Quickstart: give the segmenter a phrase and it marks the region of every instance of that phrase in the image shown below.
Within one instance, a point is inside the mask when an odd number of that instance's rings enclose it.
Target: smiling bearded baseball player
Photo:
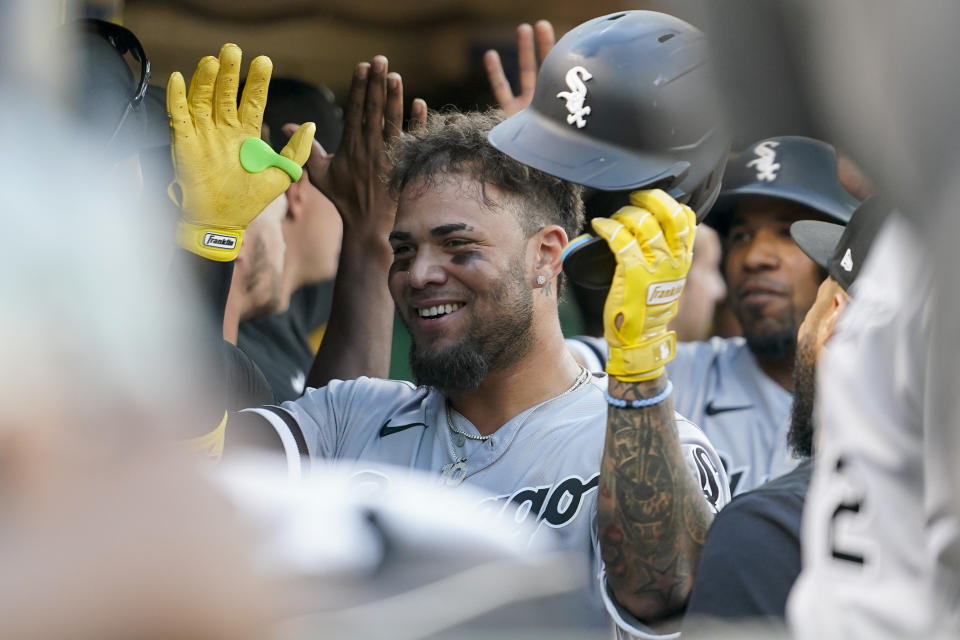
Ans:
[[[399,202],[391,236],[392,264],[382,271],[379,244],[369,246],[367,279],[358,279],[350,294],[364,300],[369,286],[382,286],[373,276],[387,278],[396,307],[414,337],[411,361],[420,384],[365,378],[332,382],[282,406],[251,409],[226,429],[229,453],[236,440],[255,440],[283,450],[292,473],[299,473],[314,458],[355,461],[355,468],[384,463],[431,472],[449,486],[467,482],[500,496],[493,506],[507,518],[538,523],[537,531],[552,530],[564,546],[592,555],[597,576],[589,603],[599,612],[604,593],[608,610],[622,629],[645,638],[650,630],[636,618],[652,621],[680,610],[687,595],[711,514],[729,498],[718,457],[697,428],[674,413],[663,365],[672,357],[673,338],[665,328],[676,309],[676,295],[647,305],[647,293],[683,279],[691,260],[693,212],[659,191],[636,194],[633,203],[597,229],[619,251],[620,263],[606,314],[611,351],[622,355],[608,369],[612,377],[593,376],[574,362],[564,344],[557,309],[562,250],[583,220],[579,188],[519,164],[489,146],[486,133],[499,121],[495,115],[442,115],[395,143],[391,183]],[[622,553],[605,558],[611,594],[604,590],[595,524],[599,500],[609,523],[606,535],[622,540]],[[207,131],[211,154],[238,147],[247,132],[214,122]],[[609,426],[606,456],[621,447],[640,449],[632,463],[601,472],[605,426]],[[174,112],[174,151],[191,116],[176,85],[168,99]],[[197,198],[217,193],[214,179],[181,179]],[[258,186],[273,167],[250,172],[237,163],[229,173]],[[344,242],[360,230],[344,225]],[[190,137],[188,144],[208,144]],[[379,125],[380,117],[365,120]]]
[[[619,297],[610,301],[611,336],[617,349],[641,353],[621,364],[620,377],[593,376],[574,362],[563,342],[557,307],[561,255],[569,229],[575,229],[583,218],[578,188],[520,165],[490,147],[485,135],[498,120],[489,114],[433,116],[422,130],[396,144],[391,182],[399,197],[397,220],[389,237],[394,253],[388,281],[396,306],[413,339],[411,365],[418,383],[361,378],[307,391],[299,401],[252,410],[274,427],[293,469],[308,457],[356,460],[359,471],[367,461],[433,471],[447,484],[473,483],[500,496],[495,507],[505,518],[535,522],[557,534],[564,545],[594,555],[597,574],[602,575],[595,522],[607,407],[603,387],[609,385],[610,403],[609,426],[620,431],[641,420],[647,425],[645,457],[626,471],[645,497],[629,505],[614,501],[610,477],[600,506],[623,518],[624,555],[606,559],[611,583],[639,585],[627,598],[615,591],[608,607],[622,629],[639,636],[649,631],[638,619],[654,620],[679,609],[688,592],[703,536],[713,511],[727,501],[719,459],[697,428],[673,413],[669,400],[670,386],[655,359],[676,299],[644,309],[647,287],[675,280],[689,265],[688,231],[692,213],[661,192],[644,194],[603,230],[625,252]],[[629,507],[648,520],[635,525],[657,530],[645,540],[631,537],[635,516],[622,514]],[[594,606],[600,607],[600,589],[593,588]],[[624,322],[618,330],[611,325],[618,314]],[[637,246],[652,239],[653,247],[641,249]]]

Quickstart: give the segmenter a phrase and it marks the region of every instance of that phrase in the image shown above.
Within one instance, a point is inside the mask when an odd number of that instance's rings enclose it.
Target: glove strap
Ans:
[[[606,367],[606,372],[624,382],[639,382],[655,379],[663,373],[663,367],[676,356],[676,332],[670,331],[657,338],[635,345],[623,347],[611,347]]]
[[[178,224],[177,235],[178,244],[185,249],[210,260],[226,262],[235,260],[239,251],[244,233],[244,229],[225,229],[198,225],[181,219]]]

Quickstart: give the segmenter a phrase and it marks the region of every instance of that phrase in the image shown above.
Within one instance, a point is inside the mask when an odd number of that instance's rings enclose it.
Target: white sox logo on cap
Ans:
[[[565,82],[570,90],[559,92],[556,97],[566,100],[566,108],[571,113],[567,117],[567,123],[582,128],[586,125],[585,117],[591,113],[591,107],[584,105],[587,94],[587,88],[584,82],[589,80],[594,76],[582,66],[575,66],[566,73]]]
[[[753,150],[758,157],[746,163],[746,167],[755,167],[757,171],[757,180],[771,182],[777,178],[777,173],[781,166],[780,164],[775,162],[776,156],[775,147],[779,146],[779,142],[767,140],[757,145]]]

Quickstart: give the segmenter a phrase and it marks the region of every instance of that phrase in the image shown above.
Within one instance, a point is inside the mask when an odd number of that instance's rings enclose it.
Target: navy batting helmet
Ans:
[[[825,142],[801,136],[781,136],[758,141],[729,161],[723,179],[723,188],[707,220],[722,235],[728,230],[731,214],[744,196],[764,196],[796,202],[822,214],[841,224],[847,224],[860,202],[843,187],[838,177],[837,157],[835,149]]]
[[[704,34],[690,24],[661,12],[627,11],[596,18],[577,26],[558,41],[543,61],[531,105],[502,122],[488,134],[491,144],[516,160],[557,177],[603,191],[626,191],[659,187],[695,210],[701,219],[708,212],[718,193],[731,138],[716,105],[721,104],[713,80],[708,48]],[[608,287],[616,263],[605,242],[595,237],[570,246],[564,257],[564,269],[573,280],[587,286]]]

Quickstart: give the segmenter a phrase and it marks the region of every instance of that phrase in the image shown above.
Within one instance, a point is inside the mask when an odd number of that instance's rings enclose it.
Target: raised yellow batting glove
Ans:
[[[260,139],[263,114],[272,67],[270,58],[258,56],[251,63],[239,108],[236,103],[242,52],[235,44],[224,44],[218,58],[207,56],[200,60],[187,93],[182,75],[174,71],[167,84],[167,105],[172,133],[172,153],[176,176],[168,191],[182,212],[178,228],[178,243],[186,249],[211,260],[230,261],[235,259],[241,245],[245,228],[269,203],[285,191],[292,181],[298,181],[310,152],[315,126],[312,122],[301,126],[279,155]]]
[[[678,301],[691,263],[696,221],[694,210],[677,202],[661,189],[632,192],[630,197],[631,206],[624,206],[610,218],[596,218],[591,221],[594,231],[606,240],[618,262],[603,313],[605,335],[610,353],[605,371],[622,381],[636,382],[654,379],[662,374],[664,366],[674,358],[676,350],[676,334],[666,328],[676,313]]]

